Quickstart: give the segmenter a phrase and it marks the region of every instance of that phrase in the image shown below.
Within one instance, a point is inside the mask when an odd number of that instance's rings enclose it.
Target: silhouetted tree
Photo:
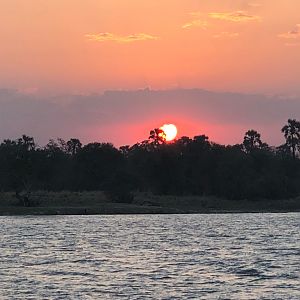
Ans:
[[[192,141],[193,140],[188,137],[184,136],[182,137],[175,141],[177,142],[175,142],[176,146],[177,146],[181,148],[185,148],[191,145]]]
[[[27,135],[22,135],[22,137],[17,140],[17,144],[21,147],[26,151],[34,151],[36,147],[36,145],[33,137],[25,136]]]
[[[92,143],[82,146],[80,141],[74,138],[66,142],[62,139],[52,140],[44,147],[40,147],[35,143],[33,138],[25,135],[15,140],[4,140],[0,145],[0,191],[14,191],[21,205],[29,206],[34,204],[30,198],[30,191],[37,190],[70,190],[74,191],[83,190],[103,190],[113,201],[130,203],[133,199],[134,191],[141,191],[159,194],[184,195],[211,195],[233,199],[257,199],[264,198],[273,199],[293,197],[300,194],[300,162],[297,158],[297,153],[300,149],[299,144],[299,122],[290,119],[287,125],[283,129],[287,143],[275,149],[269,147],[261,141],[260,134],[253,129],[246,132],[243,143],[231,146],[220,145],[209,141],[208,137],[202,134],[193,138],[185,137],[180,138],[172,143],[166,143],[164,132],[160,129],[151,130],[149,139],[131,146],[123,146],[118,149],[109,143]]]
[[[78,139],[73,138],[69,140],[66,144],[67,148],[67,152],[72,155],[74,155],[78,153],[82,147],[82,144],[79,139]]]
[[[124,146],[121,146],[119,149],[122,154],[125,158],[128,158],[130,151],[130,146],[128,145]]]
[[[277,155],[280,155],[282,158],[291,157],[291,151],[290,147],[286,144],[283,144],[279,146],[275,149]]]
[[[285,125],[281,130],[284,135],[286,140],[286,144],[291,150],[293,158],[294,160],[296,157],[296,153],[298,149],[299,151],[300,145],[300,122],[294,119],[288,119],[288,124]]]
[[[157,145],[164,144],[166,141],[166,136],[165,132],[161,129],[157,128],[154,129],[150,131],[149,139],[151,143],[157,146]]]
[[[16,192],[16,197],[19,197],[19,201],[23,197],[22,205],[28,206],[30,202],[30,193],[39,180],[39,164],[37,163],[40,153],[33,139],[34,138],[24,135],[22,137],[14,141],[10,140],[4,140],[0,147],[0,164],[1,173],[0,186],[6,190],[12,190]],[[25,194],[21,197],[20,193],[25,190]]]
[[[246,153],[250,153],[258,149],[265,149],[269,146],[267,144],[262,142],[261,140],[261,136],[257,131],[253,130],[248,130],[245,134],[243,144],[243,148]]]
[[[121,152],[117,149],[110,143],[89,143],[82,148],[80,152],[75,156],[72,162],[72,168],[71,168],[73,184],[79,189],[98,190],[103,188],[107,181],[111,179],[114,175],[122,163],[123,159]]]

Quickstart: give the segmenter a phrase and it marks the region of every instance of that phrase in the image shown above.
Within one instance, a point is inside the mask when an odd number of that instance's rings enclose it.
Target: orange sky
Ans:
[[[215,90],[295,95],[300,95],[300,24],[300,0],[233,0],[229,1],[169,0],[53,0],[49,1],[29,0],[2,0],[0,12],[0,86],[22,90],[26,92],[43,91],[83,93],[102,91],[108,89],[134,89],[148,86],[159,89],[200,87]]]
[[[214,141],[224,143],[240,143],[245,131],[253,128],[261,132],[267,141],[278,144],[284,141],[280,129],[289,117],[298,118],[300,111],[300,0],[294,0],[82,0],[0,0],[0,138],[17,137],[24,133],[37,137],[38,141],[46,142],[48,138],[60,136],[67,139],[73,136],[81,138],[85,142],[95,140],[110,141],[118,145],[136,142],[147,138],[150,130],[165,123],[174,123],[178,125],[179,135],[207,134]],[[144,91],[109,94],[100,94],[107,90],[140,90]],[[189,90],[194,88],[204,89],[212,92]],[[242,94],[256,94],[249,97]]]

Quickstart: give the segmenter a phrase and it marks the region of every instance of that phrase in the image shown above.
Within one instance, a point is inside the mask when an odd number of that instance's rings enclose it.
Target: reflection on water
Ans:
[[[121,216],[64,216],[42,217],[0,217],[0,276],[1,280],[0,299],[300,299],[300,276],[299,272],[300,254],[300,236],[299,225],[300,213],[292,214],[248,214],[204,215],[143,215]]]

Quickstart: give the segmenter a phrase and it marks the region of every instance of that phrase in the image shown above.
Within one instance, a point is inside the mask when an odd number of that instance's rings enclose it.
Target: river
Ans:
[[[48,216],[0,217],[0,299],[165,299],[300,299],[300,212],[286,214],[236,214],[186,215],[127,215],[105,216],[101,215],[85,216]]]

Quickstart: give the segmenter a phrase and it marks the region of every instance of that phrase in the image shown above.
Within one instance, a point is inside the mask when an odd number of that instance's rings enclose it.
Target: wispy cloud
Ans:
[[[239,33],[233,32],[221,32],[221,33],[213,35],[213,37],[217,39],[228,38],[237,38],[239,37]]]
[[[103,32],[105,33],[90,34],[86,34],[85,36],[89,41],[102,42],[110,41],[114,42],[123,43],[127,43],[141,41],[152,40],[156,40],[159,38],[156,36],[152,35],[143,33],[139,33],[135,34],[122,36],[123,35],[118,35],[111,33],[107,32]]]
[[[299,39],[300,37],[300,24],[297,24],[294,28],[294,29],[286,33],[279,34],[278,37],[286,39]]]
[[[203,29],[207,29],[208,25],[209,24],[205,21],[201,20],[194,20],[192,21],[187,23],[182,26],[183,29],[189,29],[193,27],[199,27]]]
[[[217,12],[209,13],[209,17],[216,19],[227,21],[236,22],[243,22],[256,21],[260,21],[261,19],[261,17],[256,15],[252,15],[245,11],[236,11],[234,12]]]
[[[249,2],[248,5],[250,7],[257,8],[262,6],[262,4],[261,3],[253,2]]]
[[[290,43],[285,43],[285,46],[290,47],[299,47],[300,46],[300,42],[293,42],[295,43],[288,42]]]
[[[199,11],[193,11],[195,12],[191,12],[188,14],[194,17],[201,18],[199,17],[203,18],[205,15],[203,12]]]

